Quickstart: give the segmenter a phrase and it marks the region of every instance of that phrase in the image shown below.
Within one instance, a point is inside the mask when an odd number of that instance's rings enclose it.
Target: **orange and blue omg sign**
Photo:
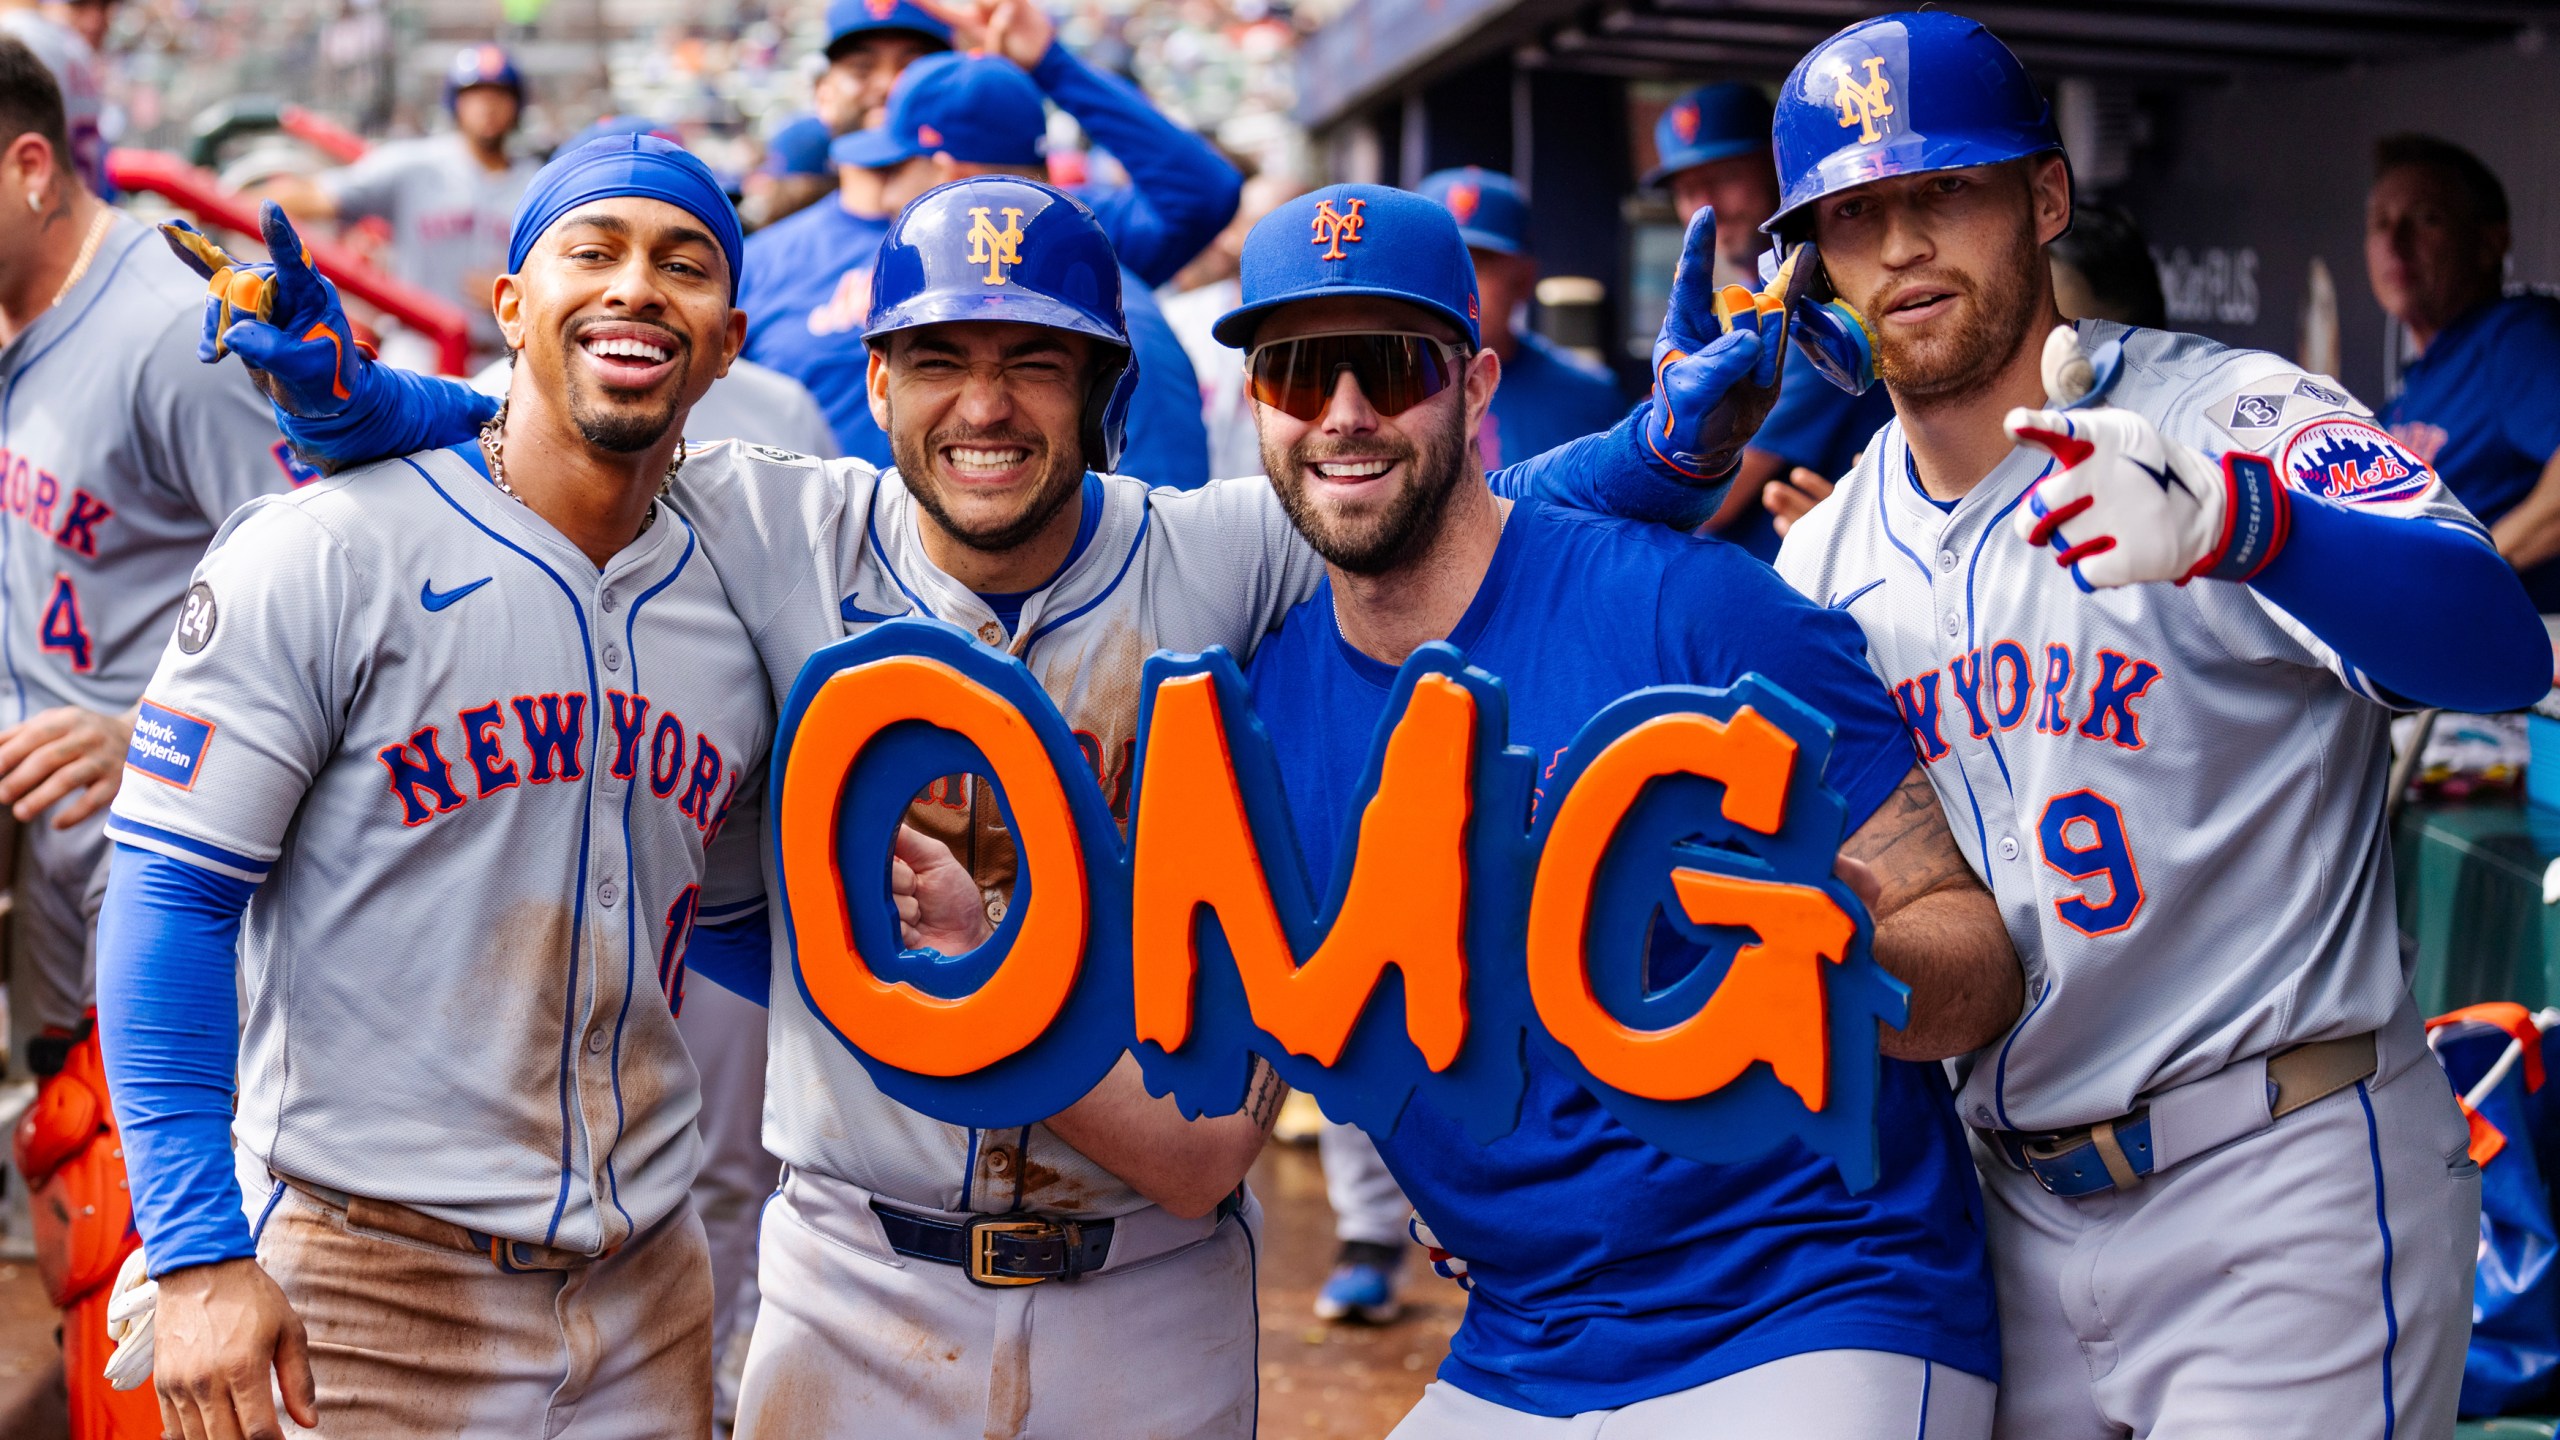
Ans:
[[[1370,750],[1340,859],[1320,891],[1306,874],[1273,747],[1227,654],[1157,655],[1145,663],[1130,824],[1124,837],[1069,728],[1027,668],[940,621],[889,622],[813,656],[787,699],[771,775],[772,829],[798,995],[894,1100],[953,1124],[997,1128],[1036,1123],[1081,1098],[1125,1052],[1136,1055],[1148,1087],[1196,1116],[1240,1108],[1257,1053],[1335,1117],[1384,1135],[1417,1097],[1489,1143],[1517,1125],[1532,1047],[1650,1144],[1704,1162],[1738,1161],[1795,1141],[1831,1158],[1854,1189],[1873,1182],[1879,1026],[1905,1023],[1907,991],[1873,963],[1867,913],[1833,874],[1844,808],[1821,778],[1832,734],[1826,719],[1754,674],[1729,690],[1663,686],[1624,697],[1590,720],[1540,783],[1536,755],[1507,745],[1504,687],[1447,645],[1427,645],[1404,663]],[[992,778],[1019,857],[1015,892],[992,936],[964,955],[903,950],[888,883],[895,832],[913,797],[936,778],[972,772]],[[1664,925],[1705,956],[1669,983],[1654,984],[1647,964]]]

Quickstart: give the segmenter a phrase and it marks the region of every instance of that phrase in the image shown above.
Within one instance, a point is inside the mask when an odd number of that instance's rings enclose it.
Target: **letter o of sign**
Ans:
[[[1084,858],[1069,801],[1033,724],[1018,708],[945,662],[903,655],[860,665],[828,678],[811,700],[797,729],[777,810],[782,867],[797,944],[802,985],[813,1004],[846,1041],[874,1059],[919,1075],[954,1078],[993,1066],[1035,1042],[1062,1011],[1078,978],[1089,922]],[[835,842],[839,809],[867,746],[890,726],[913,720],[966,736],[984,754],[1007,797],[1029,899],[1006,959],[976,992],[954,1000],[934,996],[903,982],[882,980],[856,946]]]

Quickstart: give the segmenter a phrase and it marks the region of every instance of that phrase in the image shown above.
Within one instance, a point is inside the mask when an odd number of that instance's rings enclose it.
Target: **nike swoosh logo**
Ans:
[[[422,582],[420,601],[424,608],[430,612],[439,612],[447,608],[490,582],[491,577],[484,578],[440,593],[432,585],[431,581]]]
[[[913,613],[912,610],[892,613],[877,612],[858,607],[849,596],[840,603],[840,614],[846,623],[880,623]]]
[[[1843,597],[1832,599],[1825,608],[1836,610],[1845,610],[1859,598],[1884,583],[1884,579],[1880,577]]]

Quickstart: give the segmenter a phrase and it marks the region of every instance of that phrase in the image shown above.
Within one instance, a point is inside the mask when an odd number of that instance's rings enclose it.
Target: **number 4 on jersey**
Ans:
[[[44,651],[67,655],[72,669],[86,674],[92,666],[92,643],[83,621],[75,589],[68,575],[58,573],[40,623],[40,643]]]
[[[2116,933],[2128,928],[2146,899],[2125,831],[2121,812],[2113,801],[2095,791],[2082,789],[2054,797],[2046,806],[2038,824],[2038,837],[2044,863],[2071,880],[2089,882],[2104,877],[2105,893],[2101,899],[2094,884],[2054,902],[2057,915],[2067,926],[2093,937]]]

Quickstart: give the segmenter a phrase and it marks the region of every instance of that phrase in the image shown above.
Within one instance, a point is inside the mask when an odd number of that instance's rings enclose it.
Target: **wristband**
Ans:
[[[2290,532],[2290,496],[2269,458],[2238,451],[2225,454],[2220,461],[2226,500],[2223,531],[2215,547],[2188,576],[2246,583],[2258,577],[2282,550]]]

